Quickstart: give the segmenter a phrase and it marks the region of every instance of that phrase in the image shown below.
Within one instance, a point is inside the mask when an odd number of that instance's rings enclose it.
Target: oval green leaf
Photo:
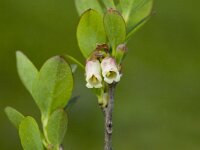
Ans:
[[[60,109],[53,112],[48,121],[48,123],[46,129],[47,134],[49,142],[54,145],[52,146],[55,148],[59,147],[62,142],[66,132],[67,128],[67,122],[68,124],[67,116],[66,112],[62,109]]]
[[[103,14],[103,11],[99,2],[97,1],[99,0],[75,0],[75,4],[78,12],[80,16],[83,12],[84,12],[89,9],[93,9],[97,11],[102,14]]]
[[[16,51],[17,67],[18,73],[21,80],[29,92],[32,94],[32,85],[38,73],[38,71],[31,61],[21,52],[19,50],[17,53]]]
[[[19,112],[15,109],[11,107],[6,107],[5,110],[5,112],[8,118],[14,126],[18,129],[21,122],[24,118],[24,116]]]
[[[124,43],[126,38],[126,27],[125,22],[123,18],[118,11],[111,9],[109,9],[105,15],[104,18],[104,25],[105,29],[109,42],[110,43],[112,48],[115,50],[116,47],[120,44]]]
[[[33,119],[35,118],[29,117],[25,117],[27,118],[23,119],[19,127],[19,134],[21,141],[22,146],[24,150],[44,150],[42,142],[41,134],[38,126],[35,120]]]
[[[49,117],[50,113],[57,109],[65,107],[71,95],[73,86],[73,81],[72,72],[70,67],[66,61],[61,57],[60,56],[56,56],[52,58],[46,61],[46,62],[42,67],[34,83],[33,84],[33,94],[37,104],[39,107],[41,111],[44,118],[42,119]]]
[[[97,44],[101,44],[106,42],[106,36],[103,24],[103,17],[99,13],[94,10],[90,9],[83,14],[78,25],[77,32],[77,38],[80,49],[84,57],[87,58],[96,48]]]
[[[137,30],[141,24],[144,24],[148,19],[151,13],[153,4],[153,0],[120,0],[121,10],[122,8],[122,14],[124,18],[127,25],[128,36],[129,36]]]

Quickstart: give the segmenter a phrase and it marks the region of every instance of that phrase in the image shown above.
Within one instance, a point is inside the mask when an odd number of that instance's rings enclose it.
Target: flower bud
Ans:
[[[88,61],[86,64],[86,80],[87,82],[86,87],[91,88],[100,88],[102,87],[102,83],[101,70],[100,62],[97,60],[90,60],[92,61]]]
[[[116,59],[118,64],[121,64],[125,56],[125,54],[127,50],[127,48],[125,44],[122,44],[118,45],[118,46],[116,50]]]
[[[121,77],[119,72],[117,66],[115,59],[110,57],[106,57],[108,58],[104,58],[101,63],[102,72],[103,78],[104,76],[104,81],[108,83],[108,84],[112,84],[114,82],[118,82],[120,81],[120,77]]]
[[[98,97],[98,102],[100,107],[105,108],[107,106],[108,102],[108,93],[103,93],[99,96]]]

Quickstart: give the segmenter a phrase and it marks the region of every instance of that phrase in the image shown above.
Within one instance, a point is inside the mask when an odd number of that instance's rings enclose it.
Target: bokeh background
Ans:
[[[116,91],[116,99],[114,117],[114,127],[113,144],[115,150],[200,150],[200,23],[199,0],[175,0],[171,1],[161,0],[156,0],[154,7],[156,13],[146,25],[139,31],[134,36],[129,42],[129,50],[128,55],[124,63],[124,75]],[[67,53],[78,58],[80,61],[85,62],[78,48],[76,38],[76,30],[78,19],[73,0],[0,0],[0,150],[22,150],[17,131],[9,122],[4,113],[4,108],[8,105],[13,107],[26,115],[32,115],[40,121],[39,111],[29,94],[20,81],[16,71],[15,54],[15,50],[21,50],[31,59],[38,68],[43,64],[45,60],[54,55]],[[82,96],[71,110],[69,116],[69,128],[64,143],[66,150],[103,150],[103,119],[101,111],[98,109],[97,102],[94,96],[86,87],[82,70],[78,70],[75,76],[75,88],[74,93]]]

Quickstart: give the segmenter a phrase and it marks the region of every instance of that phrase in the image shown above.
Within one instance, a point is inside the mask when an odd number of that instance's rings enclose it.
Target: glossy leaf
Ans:
[[[52,144],[53,144],[54,148],[59,147],[62,142],[65,135],[67,128],[68,119],[67,121],[67,115],[65,111],[61,109],[59,109],[52,113],[52,114],[49,119],[46,129],[49,142]]]
[[[102,0],[104,4],[106,7],[107,8],[115,8],[115,5],[114,0]]]
[[[126,26],[123,18],[119,13],[118,11],[111,9],[109,10],[108,10],[104,17],[104,25],[107,36],[110,43],[113,49],[115,49],[118,45],[123,43],[125,41],[126,37]]]
[[[19,127],[19,133],[21,141],[22,146],[24,150],[44,150],[42,142],[41,135],[39,128],[35,120],[33,119],[35,118],[29,117],[25,117],[27,118],[23,119]]]
[[[24,116],[19,112],[15,109],[11,107],[6,107],[5,110],[5,112],[8,118],[11,122],[16,128],[19,128],[19,126],[21,122],[24,118]]]
[[[43,117],[48,117],[49,114],[55,110],[60,108],[64,108],[66,105],[71,95],[73,86],[73,79],[71,69],[67,62],[61,57],[60,56],[56,56],[52,58],[48,59],[41,69],[33,85],[33,94],[37,104],[39,107],[42,113]]]
[[[99,0],[75,0],[75,3],[77,10],[80,16],[83,12],[84,12],[89,9],[93,9],[97,11],[102,14],[103,12],[103,11],[99,2],[97,1]]]
[[[90,9],[83,14],[80,20],[77,30],[77,37],[79,46],[82,53],[84,57],[88,58],[88,57],[96,48],[97,44],[101,44],[106,42],[106,36],[103,24],[103,19],[101,15],[97,12],[94,10]]]
[[[136,29],[138,29],[140,22],[140,25],[144,23],[147,20],[144,18],[148,18],[148,17],[151,13],[153,2],[153,0],[120,0],[121,10],[122,8],[122,14],[124,18],[127,25],[128,33],[130,34],[134,33]]]
[[[17,64],[17,68],[19,76],[21,80],[30,93],[32,93],[32,84],[36,77],[38,73],[38,71],[31,61],[21,52],[19,50],[17,53],[16,51]]]

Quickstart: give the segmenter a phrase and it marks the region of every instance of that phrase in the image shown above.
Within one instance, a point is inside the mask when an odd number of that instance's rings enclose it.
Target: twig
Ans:
[[[105,129],[104,145],[104,150],[112,150],[112,135],[113,129],[112,116],[114,105],[114,92],[116,84],[115,83],[109,86],[109,98],[107,107],[103,109],[104,117],[105,125],[104,123]]]

